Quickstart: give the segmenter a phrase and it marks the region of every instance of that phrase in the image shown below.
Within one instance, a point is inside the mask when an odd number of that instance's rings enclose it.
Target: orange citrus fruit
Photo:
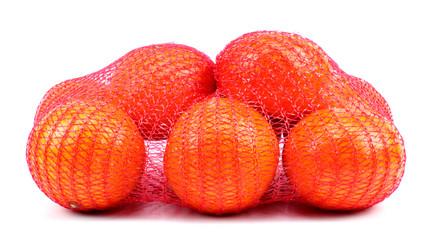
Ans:
[[[393,121],[392,113],[389,105],[383,96],[368,82],[360,78],[350,75],[346,74],[344,75],[348,80],[348,84],[365,103],[373,110],[387,118],[388,120]]]
[[[204,213],[215,214],[221,214],[236,213],[256,204],[267,189],[275,174],[278,162],[279,154],[277,139],[265,118],[253,108],[239,101],[226,98],[213,97],[196,104],[190,109],[182,114],[174,126],[169,138],[164,157],[164,167],[168,184],[174,192],[181,200],[183,204]]]
[[[103,83],[91,78],[91,76],[84,77],[67,80],[57,84],[48,90],[42,99],[37,109],[34,121],[35,123],[41,120],[52,108],[65,102],[71,101],[75,99],[79,99],[92,98],[96,99],[100,90],[102,90],[104,85]]]
[[[324,102],[322,107],[318,108],[317,110],[324,108],[329,108],[327,109],[336,108],[352,108],[363,111],[374,112],[378,113],[377,108],[376,110],[375,106],[370,105],[368,99],[364,98],[361,94],[362,89],[354,84],[354,80],[348,77],[348,75],[343,73],[337,74],[331,77],[335,83],[332,88],[329,88],[330,91],[323,92],[323,97],[328,100]]]
[[[145,137],[153,140],[166,139],[171,127],[182,112],[191,106],[194,102],[202,99],[215,91],[214,64],[212,60],[203,53],[191,47],[179,44],[168,43],[147,46],[133,50],[121,58],[114,70],[106,96],[106,100],[121,105],[137,124],[140,130]]]
[[[396,190],[404,173],[405,157],[404,143],[396,127],[387,119],[377,114],[356,110],[335,108],[319,110],[310,114],[292,128],[286,140],[283,155],[283,162],[286,173],[301,200],[320,208],[330,210],[354,210],[368,208],[382,201]]]
[[[38,106],[35,117],[35,123],[42,119],[56,103],[61,103],[64,97],[67,97],[75,93],[80,87],[73,78],[70,80],[64,81],[58,84],[57,84],[51,88],[46,93]]]
[[[71,101],[57,106],[47,113],[33,128],[29,137],[27,147],[27,160],[30,171],[34,180],[38,186],[50,199],[62,206],[70,209],[83,211],[102,210],[117,206],[137,185],[142,175],[145,163],[146,152],[143,138],[134,123],[124,111],[115,108],[105,102],[93,101]]]
[[[268,114],[278,117],[298,119],[301,115],[309,113],[316,109],[327,106],[324,92],[330,91],[333,86],[335,78],[331,77],[339,70],[337,64],[316,44],[308,39],[296,34],[274,31],[259,31],[245,34],[229,43],[218,55],[216,61],[216,73],[217,87],[224,95],[241,100],[259,108]]]

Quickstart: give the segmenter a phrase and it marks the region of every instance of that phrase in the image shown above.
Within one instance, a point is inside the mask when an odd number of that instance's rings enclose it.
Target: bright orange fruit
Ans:
[[[285,170],[300,199],[319,208],[330,210],[352,210],[368,208],[382,201],[396,190],[404,173],[405,157],[404,143],[396,127],[387,119],[377,114],[356,110],[335,108],[319,110],[310,114],[292,128],[286,140],[283,155],[283,162]]]
[[[214,68],[214,63],[208,56],[189,46],[167,43],[147,46],[133,50],[121,58],[114,70],[106,96],[106,100],[121,105],[136,123],[144,136],[148,139],[166,139],[171,128],[176,120],[182,112],[191,106],[194,102],[202,99],[215,91]]]
[[[219,214],[236,213],[256,204],[267,189],[275,174],[278,162],[279,152],[277,140],[270,126],[264,117],[252,107],[233,99],[213,97],[196,104],[190,109],[182,114],[174,126],[169,138],[164,158],[164,167],[168,184],[177,196],[181,199],[182,203],[204,213]]]
[[[55,85],[47,91],[43,98],[38,106],[35,116],[34,122],[36,123],[40,120],[48,113],[50,109],[58,103],[60,104],[62,102],[63,98],[68,97],[76,92],[80,87],[76,82],[76,81],[72,79],[73,80],[68,80]]]
[[[362,79],[348,74],[344,74],[344,76],[348,81],[348,86],[350,86],[362,100],[368,106],[373,110],[387,118],[388,120],[393,121],[392,113],[389,105],[382,95],[369,83]]]
[[[259,31],[245,34],[229,43],[217,57],[216,62],[216,77],[218,89],[225,95],[247,102],[264,110],[267,114],[279,117],[296,119],[303,115],[311,112],[315,109],[327,107],[327,101],[325,93],[332,90],[334,83],[333,75],[338,72],[338,66],[317,44],[299,35],[290,33],[273,31]]]
[[[96,99],[102,90],[104,86],[103,82],[99,81],[96,77],[94,80],[91,76],[86,76],[84,77],[67,80],[57,84],[48,90],[41,101],[37,109],[35,116],[34,122],[36,123],[42,119],[52,108],[65,102],[71,101],[77,99],[82,99],[91,98]]]
[[[30,171],[34,180],[40,189],[52,200],[62,206],[70,209],[85,211],[107,209],[118,205],[135,188],[141,177],[145,165],[146,151],[143,139],[134,123],[125,112],[106,103],[95,101],[73,101],[64,103],[55,107],[50,111],[39,121],[34,126],[29,137],[27,147],[27,160]]]

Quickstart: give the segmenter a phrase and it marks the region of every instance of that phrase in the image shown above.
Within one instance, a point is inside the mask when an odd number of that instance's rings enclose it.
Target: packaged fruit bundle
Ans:
[[[403,176],[406,158],[403,139],[394,124],[390,109],[385,99],[368,82],[345,73],[317,44],[297,34],[274,31],[259,31],[245,34],[229,43],[217,57],[215,63],[205,54],[191,47],[179,44],[156,44],[135,49],[101,70],[86,76],[61,82],[48,91],[39,105],[27,145],[27,162],[33,178],[39,188],[52,200],[62,206],[77,211],[106,210],[135,202],[156,201],[177,204],[205,213],[219,215],[239,212],[265,203],[298,201],[326,210],[355,210],[368,208],[384,200],[396,190]]]

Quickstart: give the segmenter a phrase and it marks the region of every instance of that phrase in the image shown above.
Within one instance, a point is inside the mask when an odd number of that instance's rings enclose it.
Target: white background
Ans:
[[[433,5],[426,1],[304,1],[189,1],[155,1],[151,3],[127,1],[17,1],[0,2],[0,122],[0,196],[1,239],[104,239],[253,239],[392,239],[397,237],[417,239],[434,239],[433,227],[434,125],[433,71],[434,63]],[[56,205],[43,195],[31,178],[25,159],[25,147],[37,105],[47,90],[59,82],[99,70],[134,48],[156,43],[171,42],[186,44],[205,52],[213,59],[226,44],[242,34],[257,30],[278,30],[298,33],[315,41],[348,73],[362,78],[374,85],[390,104],[396,124],[404,138],[408,157],[405,175],[399,188],[390,198],[366,211],[343,214],[329,213],[290,204],[274,204],[251,210],[239,215],[226,217],[209,217],[172,205],[149,203],[126,210],[97,215],[77,214]]]

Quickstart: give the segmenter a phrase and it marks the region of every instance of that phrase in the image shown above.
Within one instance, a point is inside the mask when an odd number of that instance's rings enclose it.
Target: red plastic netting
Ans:
[[[27,146],[27,162],[33,178],[40,189],[53,201],[69,209],[85,211],[108,209],[135,202],[156,201],[178,204],[204,213],[219,214],[236,213],[261,204],[282,201],[301,201],[323,209],[336,210],[351,210],[367,208],[384,200],[398,187],[404,172],[405,152],[403,140],[393,122],[391,111],[385,99],[368,82],[347,74],[315,43],[296,34],[273,31],[261,31],[246,34],[229,43],[217,57],[215,64],[208,56],[191,47],[174,43],[151,45],[133,50],[100,71],[82,77],[61,82],[48,91],[39,105]]]

